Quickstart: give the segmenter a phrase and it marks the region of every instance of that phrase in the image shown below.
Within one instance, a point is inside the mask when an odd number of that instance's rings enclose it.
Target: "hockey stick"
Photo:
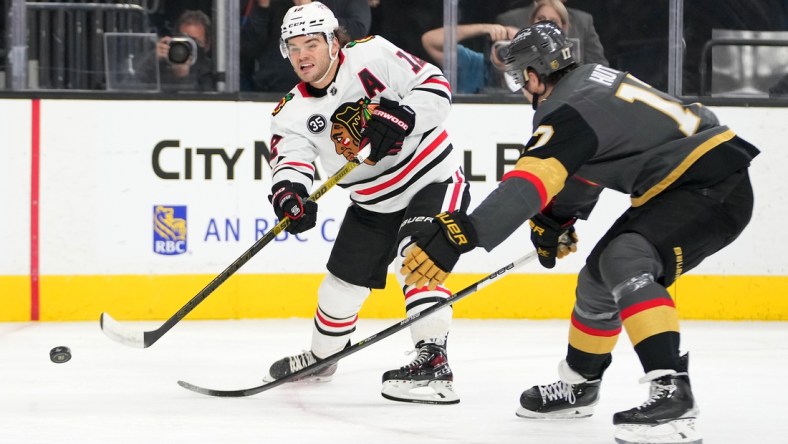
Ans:
[[[290,219],[285,218],[260,238],[238,258],[210,282],[196,295],[163,324],[159,328],[149,331],[133,330],[124,326],[105,312],[100,315],[100,323],[102,331],[110,338],[125,345],[140,348],[146,348],[152,345],[157,341],[176,324],[180,321],[256,254],[290,225]],[[367,146],[356,155],[355,159],[347,163],[307,198],[315,202],[369,156],[370,146]]]
[[[230,390],[218,390],[200,387],[184,381],[177,381],[180,386],[189,390],[206,395],[220,397],[245,397],[266,391],[316,372],[334,363],[406,328],[423,318],[474,293],[484,287],[499,279],[504,275],[521,266],[533,260],[537,255],[536,251],[533,251],[454,294],[448,298],[385,329],[369,337],[326,358],[284,377],[262,385],[246,389]]]

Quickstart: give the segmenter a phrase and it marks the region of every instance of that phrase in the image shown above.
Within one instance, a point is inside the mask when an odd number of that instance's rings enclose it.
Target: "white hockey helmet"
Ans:
[[[315,1],[305,5],[291,7],[287,12],[285,16],[281,27],[280,50],[283,57],[288,58],[287,40],[293,37],[310,34],[323,33],[327,41],[330,45],[334,38],[334,32],[339,26],[339,22],[329,8],[320,2]]]

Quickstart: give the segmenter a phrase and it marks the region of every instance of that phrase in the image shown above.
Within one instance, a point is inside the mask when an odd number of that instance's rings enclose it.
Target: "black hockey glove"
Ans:
[[[433,291],[437,285],[443,284],[456,264],[461,254],[471,251],[477,246],[478,242],[475,230],[466,213],[458,211],[451,213],[441,213],[433,218],[433,222],[423,231],[416,235],[417,241],[407,252],[400,273],[406,276],[405,281],[406,285],[413,285],[420,287],[426,285]]]
[[[409,106],[400,106],[398,102],[382,98],[380,104],[374,111],[361,132],[359,147],[361,150],[367,144],[371,144],[371,149],[369,160],[376,163],[385,156],[397,154],[402,148],[403,140],[412,132],[415,121],[415,113]]]
[[[539,213],[530,219],[529,224],[531,228],[531,241],[536,248],[539,260],[541,265],[546,268],[553,268],[556,262],[556,258],[562,258],[577,250],[577,246],[578,238],[575,232],[574,225],[576,218],[572,218],[563,222],[559,222],[544,214]]]
[[[309,230],[316,225],[317,203],[307,199],[308,193],[304,185],[287,181],[280,181],[272,187],[272,195],[269,196],[269,200],[273,206],[276,216],[281,220],[286,217],[291,221],[286,229],[287,233],[296,234]]]

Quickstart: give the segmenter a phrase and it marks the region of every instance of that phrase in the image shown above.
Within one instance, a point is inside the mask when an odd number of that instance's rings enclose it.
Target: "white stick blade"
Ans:
[[[120,323],[114,319],[107,313],[102,313],[100,319],[101,328],[104,334],[115,341],[130,347],[145,348],[144,341],[144,332],[140,331],[133,331],[125,327]]]

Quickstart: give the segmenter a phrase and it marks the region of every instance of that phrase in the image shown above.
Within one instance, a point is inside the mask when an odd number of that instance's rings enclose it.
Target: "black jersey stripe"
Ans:
[[[452,102],[451,97],[449,94],[444,91],[428,88],[426,88],[422,86],[423,87],[417,87],[413,88],[414,91],[417,90],[431,93],[439,96],[445,99],[450,103]]]
[[[412,160],[416,153],[416,151],[411,153],[399,163],[389,168],[377,175],[367,178],[353,182],[344,184],[339,184],[342,188],[346,188],[358,185],[374,182],[382,177],[402,169]]]
[[[406,304],[406,311],[409,311],[421,305],[430,304],[430,305],[444,301],[446,298],[434,296],[435,297],[427,297],[421,298],[411,303]]]
[[[283,171],[289,170],[293,171],[302,175],[310,181],[314,181],[314,175],[312,174],[305,173],[305,172],[296,168],[290,167],[282,167],[278,169],[277,170],[277,174]]]
[[[314,322],[316,328],[320,334],[327,336],[331,336],[335,337],[344,336],[352,333],[356,331],[356,326],[354,325],[351,329],[339,331],[338,332],[334,331],[328,331],[320,327],[320,326],[316,319]]]
[[[400,194],[406,189],[426,174],[431,171],[431,169],[442,162],[451,152],[453,148],[450,143],[436,158],[412,175],[407,181],[400,183],[397,187],[386,193],[375,198],[367,200],[354,199],[351,195],[351,200],[355,203],[363,205],[369,205],[376,204],[388,199],[395,197]]]
[[[348,322],[346,321],[351,320],[356,316],[351,316],[344,318],[339,318],[329,315],[318,305],[318,307],[317,308],[322,316],[331,320],[339,322]]]
[[[397,164],[375,176],[353,182],[344,184],[339,184],[340,187],[345,188],[374,182],[382,177],[405,168],[419,151],[420,150],[416,149],[401,161]],[[423,134],[418,146],[420,147],[428,136],[434,132],[435,128],[433,128]]]

